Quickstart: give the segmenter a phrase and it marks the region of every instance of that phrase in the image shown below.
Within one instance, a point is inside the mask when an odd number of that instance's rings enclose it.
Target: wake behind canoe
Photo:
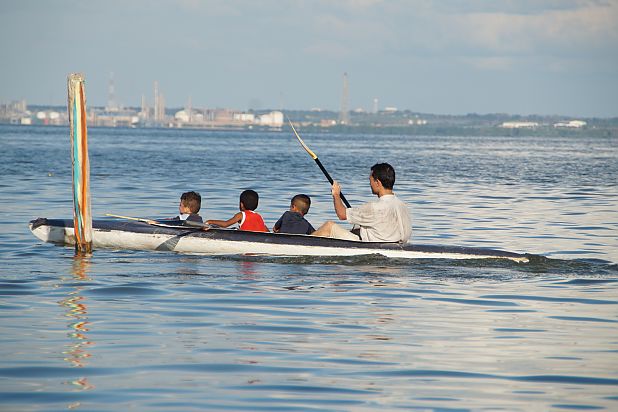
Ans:
[[[102,219],[93,221],[93,248],[140,250],[173,251],[181,253],[195,253],[219,255],[242,254],[259,254],[285,256],[346,256],[378,254],[393,258],[414,259],[465,259],[504,258],[519,262],[528,262],[526,255],[494,249],[447,246],[404,244],[396,242],[366,242],[334,239],[303,235],[251,232],[227,229],[211,229],[207,231],[185,226],[161,225],[153,225],[143,222]],[[72,220],[39,218],[30,222],[29,227],[35,236],[45,242],[70,246],[76,244]]]

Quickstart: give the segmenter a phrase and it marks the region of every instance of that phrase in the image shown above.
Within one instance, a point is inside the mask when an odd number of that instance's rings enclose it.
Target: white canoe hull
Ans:
[[[169,251],[181,253],[194,253],[216,255],[238,255],[242,254],[288,256],[346,256],[379,254],[390,258],[411,259],[466,259],[505,258],[519,262],[528,262],[526,255],[488,249],[453,247],[423,246],[344,241],[301,235],[287,235],[259,233],[251,233],[221,229],[205,231],[188,228],[172,228],[152,226],[142,222],[118,223],[95,220],[93,224],[93,248]],[[70,246],[75,244],[74,230],[68,221],[40,219],[29,223],[31,230],[36,237],[44,242]],[[101,226],[101,222],[109,223]],[[47,223],[40,224],[41,220]]]

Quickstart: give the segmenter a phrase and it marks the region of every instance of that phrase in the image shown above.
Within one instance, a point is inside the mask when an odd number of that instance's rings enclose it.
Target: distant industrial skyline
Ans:
[[[345,0],[334,2],[323,0],[258,1],[232,0],[221,2],[183,0],[154,3],[143,0],[101,2],[10,0],[0,2],[0,53],[5,56],[0,79],[0,102],[24,99],[30,104],[66,105],[66,76],[73,71],[85,74],[89,106],[104,106],[108,103],[110,73],[114,72],[114,100],[118,105],[139,107],[143,96],[153,105],[153,81],[158,81],[167,107],[185,107],[189,98],[193,107],[216,107],[303,110],[316,107],[339,112],[345,103],[351,111],[360,108],[371,112],[377,104],[416,112],[449,114],[492,113],[559,115],[583,117],[618,117],[618,0],[538,0],[504,1],[472,0],[465,2],[421,0]],[[343,100],[342,77],[347,72],[348,96]]]

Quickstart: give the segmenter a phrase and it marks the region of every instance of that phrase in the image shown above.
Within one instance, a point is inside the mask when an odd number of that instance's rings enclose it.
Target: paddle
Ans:
[[[138,221],[144,222],[150,224],[154,224],[159,223],[154,220],[142,218],[140,218],[125,216],[118,215],[106,213],[105,216],[113,217],[123,219]]]
[[[313,159],[321,170],[332,186],[333,180],[329,173],[324,167],[316,154],[306,145],[297,132],[289,118],[288,117],[288,121],[297,139],[301,145],[305,150]],[[340,197],[345,206],[349,208],[351,207],[349,203],[343,194],[344,193],[340,193]]]
[[[130,220],[143,222],[152,225],[166,227],[171,227],[178,228],[178,225],[170,225],[156,221],[156,220],[141,218],[125,216],[106,213],[105,215],[111,217]],[[210,228],[210,226],[198,222],[188,221],[183,221],[183,226],[187,226],[199,229],[206,229]]]

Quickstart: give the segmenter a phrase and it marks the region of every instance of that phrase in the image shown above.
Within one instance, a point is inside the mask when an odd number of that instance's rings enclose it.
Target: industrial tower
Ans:
[[[343,75],[343,86],[341,102],[341,108],[339,118],[339,123],[343,125],[348,125],[350,121],[349,116],[349,93],[348,76],[346,71]]]
[[[106,110],[109,112],[113,112],[118,111],[119,108],[116,102],[115,91],[114,77],[114,73],[110,71],[110,76],[108,88],[108,100]]]
[[[159,90],[158,81],[155,80],[154,83],[154,114],[153,112],[155,122],[159,122],[160,120],[159,115],[160,111],[159,106]]]
[[[157,123],[161,123],[165,121],[165,102],[164,95],[160,92],[159,87],[158,81],[154,81],[154,121]]]

